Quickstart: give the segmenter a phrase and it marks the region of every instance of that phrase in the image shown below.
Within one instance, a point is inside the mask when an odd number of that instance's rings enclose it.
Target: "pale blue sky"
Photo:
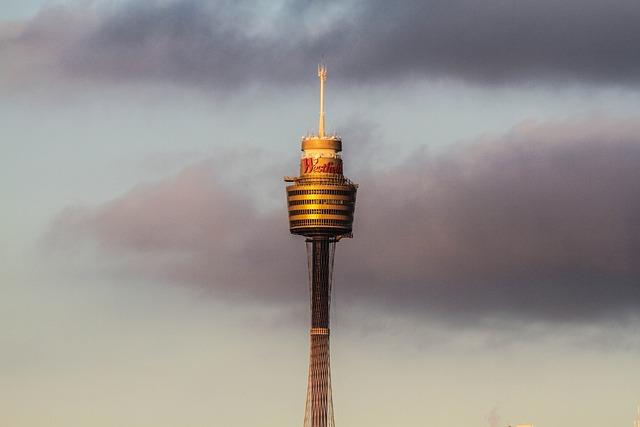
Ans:
[[[0,18],[4,20],[24,19],[29,17],[38,11],[41,6],[48,2],[41,0],[4,0],[0,14]]]

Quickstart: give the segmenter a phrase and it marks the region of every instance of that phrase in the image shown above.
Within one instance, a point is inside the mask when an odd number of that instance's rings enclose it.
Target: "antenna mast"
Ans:
[[[318,136],[322,139],[324,136],[325,127],[324,108],[324,82],[326,81],[327,73],[326,66],[323,64],[318,64],[318,75],[320,82],[320,108],[319,121]]]

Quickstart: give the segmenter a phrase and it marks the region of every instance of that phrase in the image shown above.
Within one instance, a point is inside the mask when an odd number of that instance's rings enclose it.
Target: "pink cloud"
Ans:
[[[437,156],[417,152],[398,167],[388,170],[372,170],[361,173],[355,227],[355,239],[339,243],[336,273],[343,298],[384,308],[461,319],[498,315],[567,320],[590,319],[633,312],[640,307],[640,146],[640,127],[636,120],[593,119],[522,125],[500,137],[486,138]],[[268,196],[282,200],[282,209],[261,214],[247,188],[222,186],[210,163],[202,162],[165,181],[137,187],[115,199],[90,209],[66,209],[54,222],[48,239],[63,247],[73,247],[79,238],[95,240],[106,257],[137,256],[145,262],[126,264],[131,273],[210,288],[214,293],[275,301],[303,297],[306,279],[302,240],[288,235],[283,189]]]

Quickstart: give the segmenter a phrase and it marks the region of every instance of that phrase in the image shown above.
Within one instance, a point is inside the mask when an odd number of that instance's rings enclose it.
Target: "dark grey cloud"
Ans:
[[[49,68],[60,69],[64,75],[111,81],[166,81],[181,84],[194,84],[226,89],[252,83],[282,84],[300,81],[323,55],[329,63],[336,78],[357,82],[383,80],[390,83],[407,78],[452,78],[481,83],[598,82],[608,84],[636,84],[640,75],[639,34],[640,4],[634,0],[598,1],[594,0],[540,1],[493,0],[480,2],[471,0],[309,2],[297,1],[267,2],[179,0],[175,1],[134,1],[114,6],[47,9],[25,24],[23,30],[0,40],[0,56],[7,60],[25,64],[46,62]]]
[[[521,125],[501,137],[485,138],[436,156],[419,150],[399,166],[363,168],[355,178],[360,182],[354,239],[339,243],[336,278],[342,303],[363,304],[386,312],[470,322],[493,318],[566,322],[620,319],[640,310],[640,126],[637,119],[617,120],[593,117],[585,120]],[[97,244],[97,259],[107,259],[122,273],[206,288],[219,298],[245,298],[279,304],[306,299],[303,241],[288,234],[283,191],[272,190],[271,198],[284,200],[282,209],[262,214],[246,186],[223,186],[211,160],[187,169],[174,179],[135,188],[118,198],[94,208],[69,208],[55,220],[47,237],[50,247],[78,252],[83,241]]]
[[[594,124],[587,121],[521,126],[503,137],[484,141],[442,156],[415,155],[397,170],[367,177],[361,192],[357,233],[365,236],[344,247],[348,259],[359,260],[359,269],[345,271],[347,283],[365,283],[369,292],[382,295],[384,306],[466,317],[500,314],[515,314],[524,317],[568,320],[634,312],[640,303],[640,189],[640,172],[636,166],[640,156],[639,126],[630,121],[601,121],[594,119]]]

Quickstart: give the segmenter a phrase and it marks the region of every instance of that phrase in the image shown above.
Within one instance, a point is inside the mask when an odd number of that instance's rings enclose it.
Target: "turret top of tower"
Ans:
[[[340,138],[336,136],[326,136],[322,138],[315,136],[308,136],[302,138],[301,150],[306,152],[310,150],[332,150],[337,153],[342,151],[342,142]]]
[[[327,78],[327,69],[325,64],[318,64],[318,72],[317,72],[320,84],[320,107],[318,129],[317,135],[309,135],[302,138],[302,145],[301,150],[306,152],[310,150],[312,151],[321,150],[330,150],[336,152],[340,152],[342,149],[342,142],[339,136],[333,135],[326,135],[325,132],[324,96],[324,85]]]

